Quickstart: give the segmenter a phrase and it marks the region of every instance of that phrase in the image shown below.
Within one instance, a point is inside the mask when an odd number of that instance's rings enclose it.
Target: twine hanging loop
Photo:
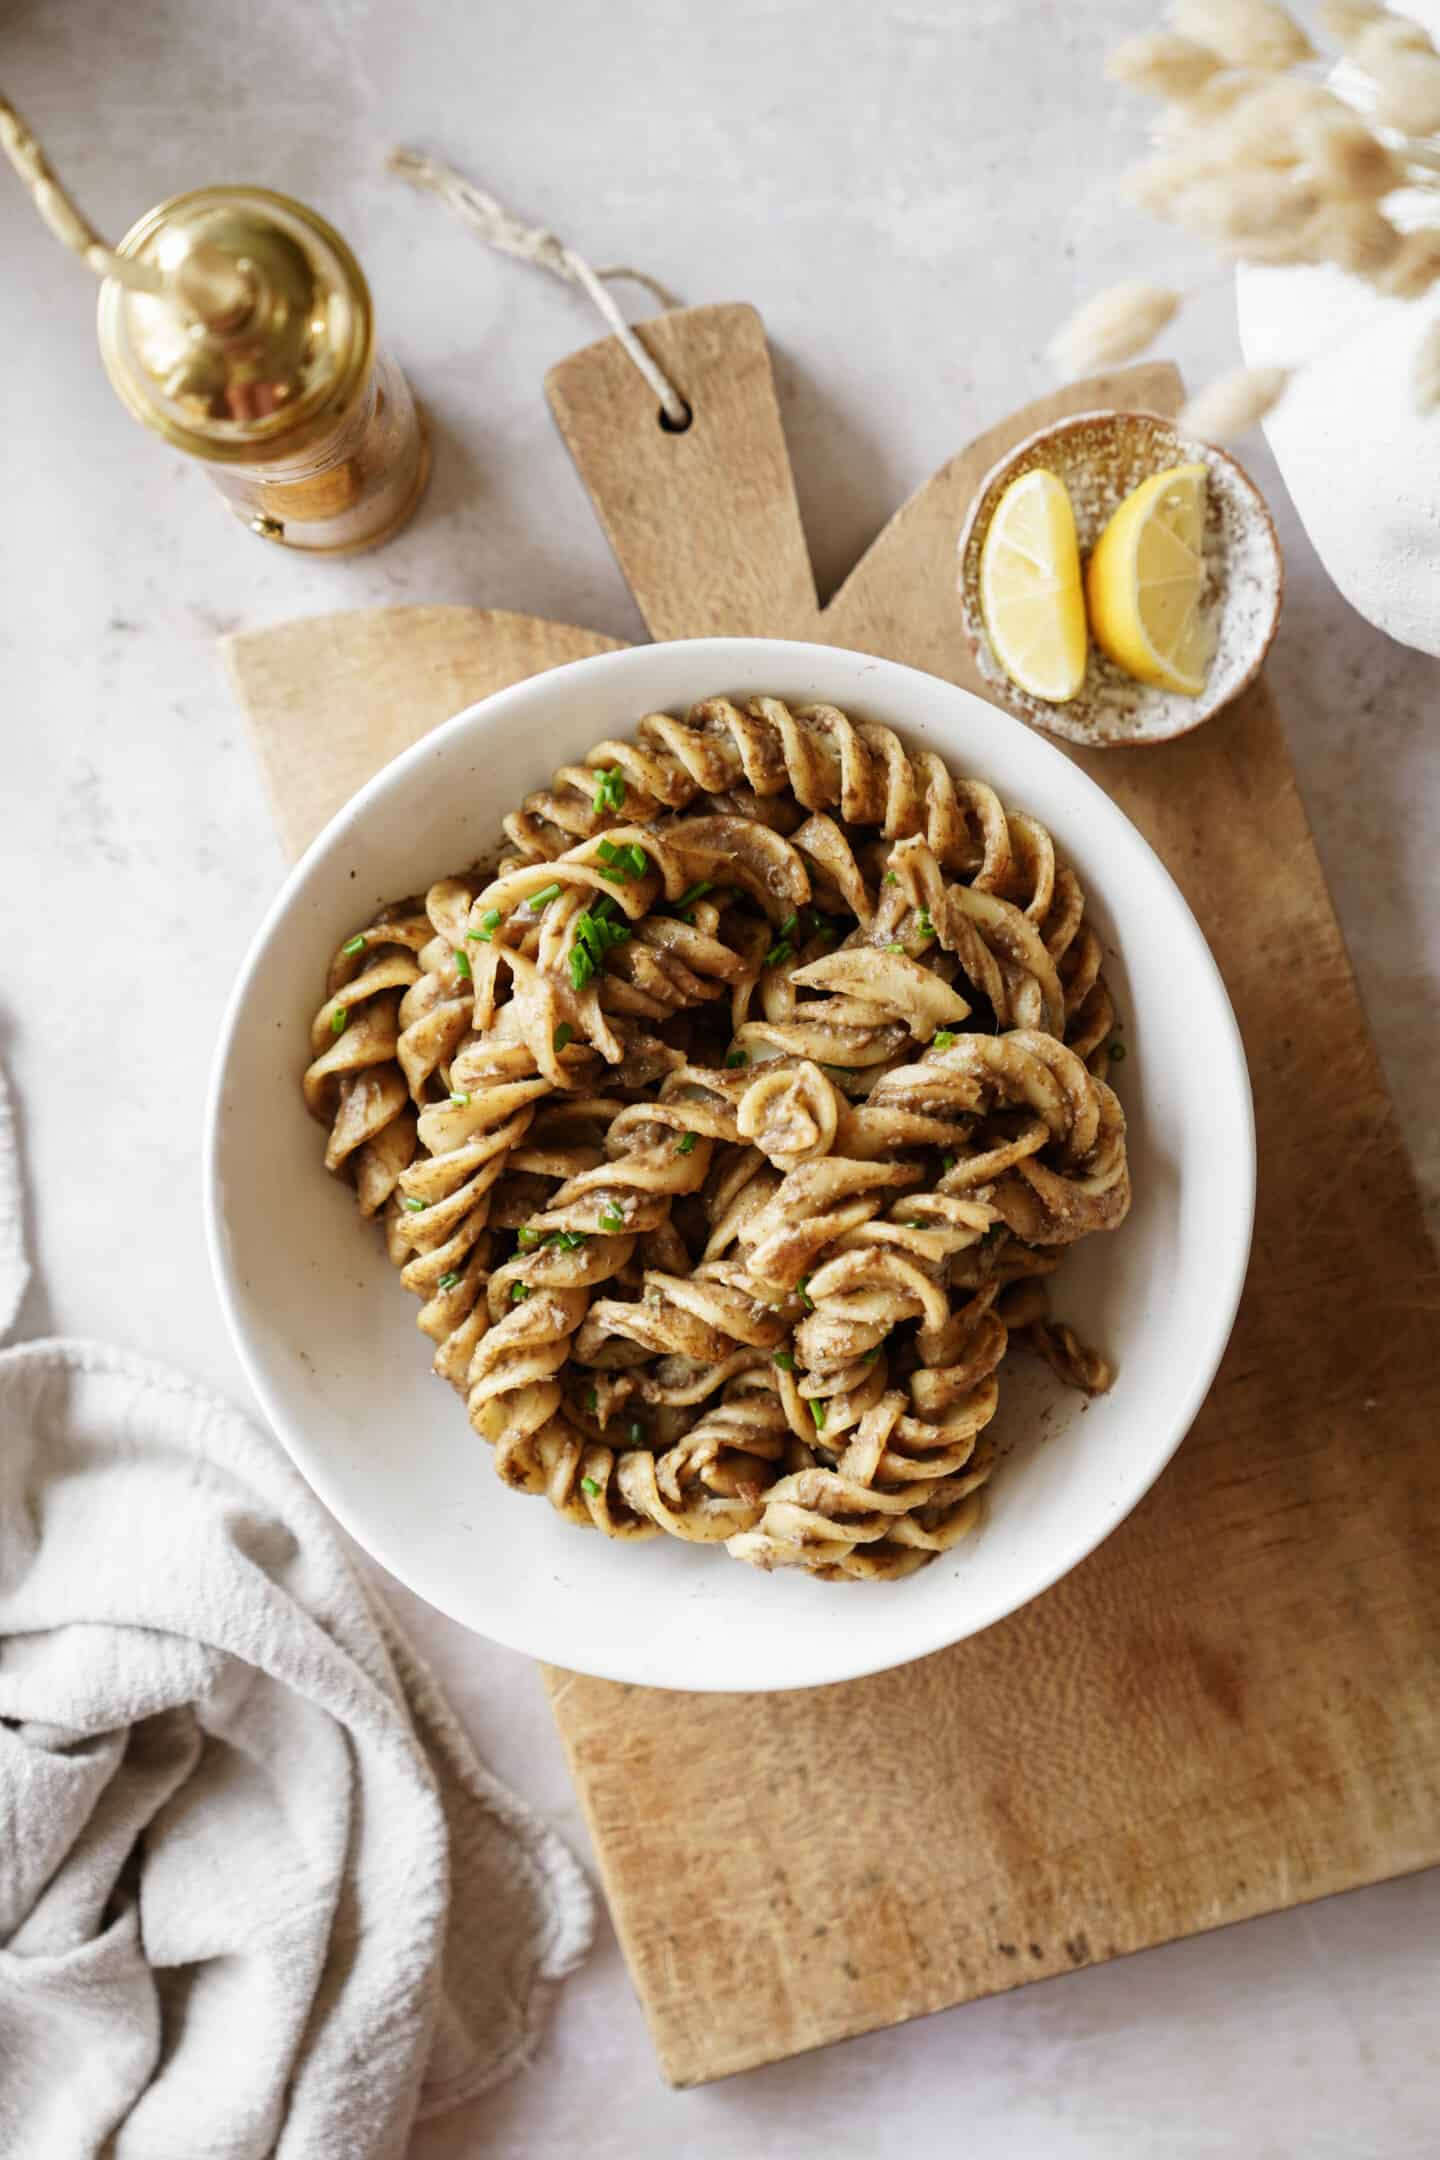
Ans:
[[[640,284],[668,309],[679,304],[675,296],[648,274],[625,265],[596,268],[547,228],[528,225],[453,168],[423,154],[399,146],[388,155],[387,168],[416,189],[434,194],[491,247],[541,268],[586,293],[656,397],[667,422],[677,432],[688,426],[691,416],[688,405],[624,317],[607,288],[607,281],[627,279]]]

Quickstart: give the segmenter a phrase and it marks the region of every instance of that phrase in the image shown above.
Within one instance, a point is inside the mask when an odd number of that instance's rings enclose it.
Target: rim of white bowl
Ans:
[[[1089,1557],[1136,1508],[1173,1458],[1208,1394],[1229,1342],[1248,1270],[1254,1223],[1256,1156],[1253,1098],[1241,1034],[1217,962],[1179,886],[1157,853],[1117,804],[1042,732],[943,677],[893,661],[811,641],[712,637],[639,644],[581,659],[525,679],[465,708],[383,766],[326,824],[289,871],[250,941],[222,1017],[206,1095],[202,1163],[205,1235],[215,1289],[240,1365],[276,1437],[323,1504],[358,1545],[406,1587],[469,1631],[537,1660],[614,1682],[694,1693],[769,1692],[842,1684],[916,1661],[986,1630],[1044,1594]],[[562,1629],[552,1641],[544,1624],[512,1630],[501,1620],[482,1629],[425,1588],[412,1558],[392,1547],[382,1524],[362,1520],[269,1386],[240,1310],[221,1224],[218,1138],[225,1073],[246,1002],[270,943],[315,864],[341,835],[354,831],[399,775],[429,758],[443,740],[516,705],[551,695],[559,678],[643,669],[657,651],[694,653],[701,696],[716,682],[738,681],[757,672],[745,657],[782,645],[788,662],[824,668],[838,657],[858,661],[879,677],[895,674],[980,703],[999,728],[1023,735],[1043,761],[1063,765],[1080,807],[1126,835],[1174,897],[1198,970],[1212,981],[1220,1026],[1213,1053],[1224,1060],[1245,1137],[1245,1161],[1232,1167],[1240,1184],[1232,1244],[1216,1292],[1203,1352],[1165,1436],[1121,1484],[1095,1529],[1083,1531],[1014,1596],[1003,1593],[958,1632],[941,1614],[924,1627],[876,1629],[887,1645],[846,1659],[844,1668],[819,1678],[727,1682],[642,1679],[622,1660],[592,1657]],[[885,1618],[901,1622],[904,1610],[891,1609]]]

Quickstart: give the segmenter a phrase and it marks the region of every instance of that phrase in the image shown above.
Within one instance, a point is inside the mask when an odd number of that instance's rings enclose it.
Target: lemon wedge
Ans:
[[[1057,703],[1071,700],[1082,687],[1086,668],[1087,638],[1076,527],[1070,499],[1063,483],[1050,471],[1037,468],[1018,477],[1004,492],[991,519],[982,547],[979,577],[980,602],[987,633],[999,663],[1019,688],[1044,701]]]
[[[1091,630],[1102,651],[1129,675],[1154,686],[1194,697],[1202,691],[1213,650],[1213,634],[1201,611],[1204,582],[1203,542],[1207,476],[1204,464],[1183,464],[1154,474],[1127,496],[1109,520],[1090,557],[1085,578]]]

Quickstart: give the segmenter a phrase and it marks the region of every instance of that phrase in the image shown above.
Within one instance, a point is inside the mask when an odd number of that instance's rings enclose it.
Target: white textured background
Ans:
[[[541,399],[543,369],[596,334],[579,297],[481,251],[437,209],[382,177],[381,152],[402,138],[448,157],[598,258],[637,261],[692,301],[751,298],[768,320],[802,501],[825,591],[902,498],[973,432],[1047,383],[1042,346],[1073,300],[1123,272],[1168,269],[1164,236],[1116,207],[1112,177],[1139,146],[1139,111],[1100,79],[1105,42],[1150,18],[1141,0],[1078,7],[1031,0],[527,0],[527,5],[18,0],[0,6],[0,74],[99,223],[117,233],[159,197],[206,182],[252,179],[309,199],[350,237],[371,275],[382,323],[436,424],[436,477],[417,525],[377,557],[327,566],[268,551],[226,519],[200,474],[121,415],[99,371],[88,277],[59,254],[0,172],[4,404],[0,481],[0,1045],[20,1093],[40,1271],[27,1328],[99,1335],[166,1355],[243,1394],[207,1278],[198,1197],[199,1114],[225,988],[283,865],[218,665],[216,633],[312,611],[408,599],[502,604],[634,635],[640,627]],[[853,2154],[1057,2160],[1432,2156],[1440,2147],[1440,1876],[1432,1874],[1086,1972],[691,2095],[664,2091],[612,1942],[569,1987],[535,2069],[489,2102],[419,2138],[416,2159]],[[1440,1196],[1435,1080],[1440,1033],[1440,686],[1436,666],[1369,631],[1326,586],[1262,448],[1252,447],[1288,547],[1291,595],[1271,671],[1392,1087],[1431,1204]],[[417,1625],[493,1765],[582,1839],[555,1737],[531,1668],[411,1606]],[[1233,357],[1229,295],[1215,283],[1176,346],[1195,377]]]

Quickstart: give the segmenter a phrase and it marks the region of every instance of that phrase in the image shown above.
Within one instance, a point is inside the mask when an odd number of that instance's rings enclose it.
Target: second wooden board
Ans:
[[[1262,687],[1240,708],[1177,744],[1084,760],[1152,840],[1181,883],[1219,958],[1247,1040],[1260,1124],[1261,1202],[1250,1287],[1221,1377],[1179,1456],[1141,1508],[1081,1569],[1010,1621],[919,1665],[840,1688],[775,1697],[662,1696],[552,1671],[547,1681],[600,1857],[613,1914],[668,2077],[689,2084],[1157,1942],[1440,1860],[1440,1574],[1431,1560],[1440,1530],[1440,1367],[1433,1338],[1440,1280],[1268,693]],[[1103,403],[1175,408],[1174,372],[1153,368],[1074,388],[1012,417],[949,463],[893,521],[823,615],[816,609],[758,317],[739,307],[672,316],[647,331],[696,410],[690,434],[666,436],[625,356],[608,343],[565,363],[551,390],[564,431],[651,625],[672,636],[735,629],[832,639],[976,686],[953,598],[955,540],[975,484],[1002,450],[1053,416]],[[233,639],[230,659],[288,835],[296,844],[398,747],[474,696],[608,641],[589,633],[481,611],[400,608]]]

